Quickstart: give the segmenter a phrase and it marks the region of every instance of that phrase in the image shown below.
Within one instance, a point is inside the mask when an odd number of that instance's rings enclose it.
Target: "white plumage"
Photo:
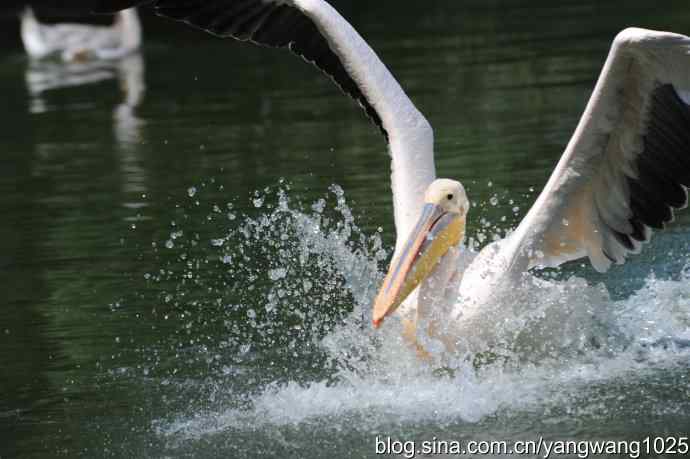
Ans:
[[[391,179],[394,202],[396,232],[399,236],[395,247],[398,252],[406,235],[411,232],[422,205],[422,198],[427,187],[435,178],[433,146],[434,141],[432,128],[426,119],[418,110],[380,59],[350,24],[326,2],[319,0],[299,0],[292,2],[285,2],[298,8],[313,21],[360,90],[379,116],[384,129],[387,132],[392,163]]]
[[[641,171],[638,161],[645,149],[644,138],[649,129],[653,97],[669,85],[680,95],[690,89],[690,39],[684,35],[633,28],[628,28],[617,35],[596,86],[583,115],[562,157],[541,194],[510,239],[510,250],[529,256],[529,266],[553,266],[587,255],[597,270],[606,271],[612,262],[622,263],[628,253],[639,251],[641,241],[631,239],[632,248],[628,248],[617,240],[612,231],[628,236],[635,230],[629,220],[633,217],[629,179],[639,179]],[[670,182],[674,180],[672,166],[662,157],[651,157],[661,170],[666,170]],[[690,163],[690,150],[682,151],[682,144],[679,161]],[[679,119],[681,132],[689,126],[687,120]],[[649,225],[644,224],[644,241],[650,236]],[[666,135],[671,136],[675,127],[668,125]]]
[[[97,59],[116,59],[136,51],[140,46],[142,33],[138,15],[135,9],[130,9],[119,12],[111,26],[102,26],[70,23],[46,24],[39,22],[31,8],[27,7],[21,15],[21,36],[26,52],[33,58],[39,59],[56,56],[65,61]]]

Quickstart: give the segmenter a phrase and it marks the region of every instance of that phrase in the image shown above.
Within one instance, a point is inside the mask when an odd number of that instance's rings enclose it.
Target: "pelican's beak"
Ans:
[[[418,285],[423,280],[427,278],[442,256],[452,247],[458,244],[463,236],[465,227],[465,217],[457,213],[448,212],[436,204],[426,203],[423,208],[421,215],[412,233],[407,240],[402,251],[392,262],[374,303],[373,320],[374,327],[378,328],[386,316],[394,312],[397,308]]]

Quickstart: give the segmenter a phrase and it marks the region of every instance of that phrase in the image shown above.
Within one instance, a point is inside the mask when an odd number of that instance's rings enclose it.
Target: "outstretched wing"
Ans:
[[[636,253],[651,236],[651,229],[661,229],[673,219],[673,211],[687,206],[687,188],[690,184],[690,38],[677,34],[630,28],[618,34],[614,41],[607,60],[583,115],[562,157],[536,202],[504,246],[509,259],[526,259],[529,266],[556,266],[566,261],[588,256],[595,269],[605,272],[612,263],[622,264],[629,253]]]
[[[394,199],[396,225],[399,245],[411,230],[420,211],[425,189],[435,177],[433,154],[433,132],[428,122],[408,98],[395,79],[369,46],[344,18],[324,0],[101,0],[99,10],[106,11],[130,7],[136,4],[152,4],[158,14],[186,22],[221,37],[229,37],[266,46],[287,48],[322,70],[347,94],[356,99],[387,138],[392,159],[392,184]]]

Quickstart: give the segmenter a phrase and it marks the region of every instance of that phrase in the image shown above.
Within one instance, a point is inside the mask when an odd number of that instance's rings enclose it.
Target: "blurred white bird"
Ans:
[[[33,58],[40,59],[50,57],[57,57],[65,61],[89,60],[98,59],[104,60],[120,58],[135,51],[140,47],[142,36],[141,26],[136,8],[124,10],[116,14],[113,24],[109,26],[67,23],[51,24],[44,24],[39,21],[31,8],[27,6],[21,15],[21,36],[26,52]]]

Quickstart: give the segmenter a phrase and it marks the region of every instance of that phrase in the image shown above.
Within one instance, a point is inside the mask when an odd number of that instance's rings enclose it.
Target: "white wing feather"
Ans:
[[[391,175],[397,237],[396,252],[400,249],[405,239],[412,229],[421,209],[425,190],[435,178],[433,143],[433,131],[427,120],[417,109],[389,71],[370,47],[347,21],[333,8],[327,2],[320,0],[295,0],[293,4],[312,20],[328,42],[331,49],[338,56],[352,78],[378,114],[389,137],[389,146],[392,162],[392,175]]]
[[[637,215],[633,195],[636,180],[643,180],[639,162],[645,147],[645,137],[650,126],[650,111],[658,88],[672,87],[677,95],[664,96],[673,103],[673,97],[690,104],[690,38],[677,34],[630,28],[618,34],[584,113],[564,153],[542,192],[514,233],[501,246],[502,257],[517,269],[535,266],[556,266],[566,261],[588,256],[593,266],[600,271],[608,270],[612,262],[622,263],[628,253],[639,251],[641,242],[648,240],[650,234],[649,223],[659,219]],[[663,183],[675,192],[676,200],[681,186],[675,178],[690,176],[690,168],[680,171],[674,170],[674,165],[690,166],[690,134],[690,124],[684,124],[674,135],[686,143],[677,152],[686,156],[670,157],[675,163],[664,164],[664,157],[644,157],[664,177],[675,177]],[[650,202],[670,204],[663,196],[649,196]],[[677,142],[668,135],[662,142]],[[672,207],[682,207],[677,201]],[[652,211],[667,212],[663,208]],[[679,123],[688,123],[689,117]]]

